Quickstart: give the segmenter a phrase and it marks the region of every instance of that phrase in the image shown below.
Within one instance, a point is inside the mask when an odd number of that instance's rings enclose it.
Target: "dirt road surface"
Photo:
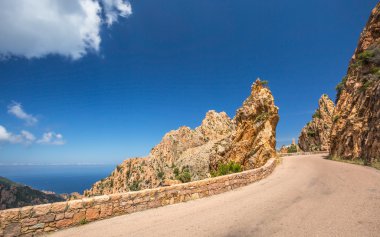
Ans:
[[[203,236],[337,236],[380,236],[380,171],[371,168],[332,161],[323,159],[324,155],[283,157],[283,161],[269,177],[256,183],[225,193],[206,198],[112,218],[57,232],[49,236],[59,237],[68,236],[94,237],[117,236],[157,236],[161,237],[168,236],[194,237]]]

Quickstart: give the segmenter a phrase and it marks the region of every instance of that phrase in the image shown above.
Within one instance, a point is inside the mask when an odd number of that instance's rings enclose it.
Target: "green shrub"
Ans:
[[[191,174],[189,172],[185,171],[186,172],[183,172],[176,177],[179,180],[183,183],[186,183],[191,181]]]
[[[313,114],[312,118],[321,118],[321,115],[319,110],[318,110]]]
[[[290,153],[296,153],[298,150],[296,145],[294,144],[292,144],[288,147],[287,152]]]
[[[225,175],[230,173],[230,168],[228,164],[221,164],[218,168],[218,176],[220,176]]]
[[[380,50],[377,45],[371,45],[368,49],[358,54],[356,61],[351,65],[355,68],[363,66],[363,64],[368,64],[370,63],[375,64],[379,64],[379,60]],[[375,72],[374,72],[373,73],[377,73]],[[372,72],[372,70],[370,71]]]
[[[362,85],[359,89],[360,92],[365,92],[368,88],[372,86],[373,82],[372,80],[369,80],[364,83]]]
[[[132,191],[139,191],[140,189],[140,182],[138,181],[133,181],[133,183],[129,186],[129,190]]]
[[[242,169],[241,165],[237,163],[233,163],[231,168],[230,171],[231,169],[233,173],[237,173],[242,171]]]
[[[175,177],[176,179],[181,181],[182,183],[186,183],[191,181],[191,175],[190,171],[188,167],[182,168],[182,170],[180,174],[178,167],[177,169],[177,166],[174,170]]]
[[[360,60],[362,62],[369,62],[370,59],[375,56],[375,54],[374,50],[366,50],[362,52],[363,53],[358,54],[358,60]]]
[[[158,172],[157,176],[159,177],[157,178],[163,179],[163,178],[165,174],[163,171],[159,171],[161,172]]]
[[[380,67],[374,66],[373,68],[372,66],[370,70],[371,74],[376,74],[376,75],[380,73]]]
[[[88,223],[89,222],[85,219],[81,219],[83,220],[80,220],[79,224],[82,225],[84,225]]]
[[[310,146],[310,150],[313,151],[320,151],[321,149],[320,145],[312,144]]]
[[[240,164],[233,161],[228,162],[230,163],[224,164],[219,164],[217,170],[211,172],[211,175],[212,177],[221,176],[233,173],[237,173],[242,171],[242,168]]]
[[[175,167],[173,172],[175,176],[178,176],[179,174],[179,168],[177,167]]]
[[[269,116],[268,112],[262,112],[262,113],[258,115],[255,119],[255,123],[261,122],[266,120]]]
[[[345,89],[345,85],[347,81],[348,77],[349,76],[345,76],[345,78],[344,76],[342,80],[336,87],[336,91],[337,93],[336,98],[336,102],[337,102],[340,96],[342,91]]]
[[[313,137],[315,136],[316,132],[311,130],[308,130],[307,133],[308,136]]]

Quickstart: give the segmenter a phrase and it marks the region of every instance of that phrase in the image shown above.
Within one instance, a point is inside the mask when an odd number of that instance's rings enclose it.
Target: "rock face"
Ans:
[[[210,173],[220,165],[232,161],[236,162],[246,169],[262,166],[270,158],[275,157],[275,133],[278,120],[278,109],[274,104],[274,99],[269,89],[258,79],[252,87],[251,94],[238,111],[234,119],[230,119],[225,112],[218,113],[212,110],[207,113],[200,126],[194,129],[185,126],[167,133],[158,145],[153,148],[147,157],[128,159],[116,168],[109,177],[95,183],[90,190],[86,190],[84,195],[89,196],[139,190],[204,179],[210,177]]]
[[[17,183],[11,181],[5,178],[0,177],[0,210],[4,209],[20,207],[31,205],[35,205],[48,203],[62,201],[65,200],[54,194],[48,194]]]
[[[355,159],[360,158],[369,163],[376,159],[380,160],[380,2],[373,10],[364,30],[361,35],[358,46],[350,62],[347,75],[337,87],[337,106],[334,115],[334,122],[331,133],[331,139],[330,154],[344,159]]]
[[[231,144],[225,154],[221,154],[221,158],[229,161],[233,161],[243,165],[244,169],[249,169],[259,167],[265,164],[268,159],[276,156],[276,152],[275,148],[276,144],[276,127],[279,120],[278,109],[274,103],[274,99],[269,89],[262,85],[261,81],[257,81],[251,88],[251,94],[244,102],[242,107],[237,110],[236,115],[234,119],[236,124],[236,130],[231,139]]]
[[[312,121],[310,122],[303,128],[299,137],[299,146],[302,150],[307,152],[312,151],[328,151],[330,146],[330,135],[331,129],[333,122],[333,115],[335,107],[333,102],[332,102],[327,95],[322,95],[318,102],[319,106],[315,113],[314,113]]]

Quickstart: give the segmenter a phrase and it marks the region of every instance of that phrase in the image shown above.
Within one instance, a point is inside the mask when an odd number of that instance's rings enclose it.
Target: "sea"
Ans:
[[[77,192],[82,194],[85,189],[89,189],[93,183],[110,175],[111,172],[115,169],[116,165],[89,165],[84,165],[0,165],[0,176],[4,177],[13,181],[19,183],[29,186],[35,189],[55,192],[57,194]]]

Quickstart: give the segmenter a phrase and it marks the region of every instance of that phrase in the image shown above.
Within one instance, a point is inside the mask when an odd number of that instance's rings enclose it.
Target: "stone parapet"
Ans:
[[[10,209],[0,211],[0,236],[34,236],[94,221],[144,210],[197,199],[221,193],[238,188],[262,179],[271,174],[276,165],[276,161],[273,157],[262,167],[233,174],[186,183],[152,189],[148,189],[135,192],[131,192],[99,196],[63,202]]]
[[[324,154],[328,155],[330,153],[327,151],[317,151],[313,152],[304,152],[288,153],[278,153],[278,156],[283,157],[288,156],[292,156],[307,155],[320,154]]]

